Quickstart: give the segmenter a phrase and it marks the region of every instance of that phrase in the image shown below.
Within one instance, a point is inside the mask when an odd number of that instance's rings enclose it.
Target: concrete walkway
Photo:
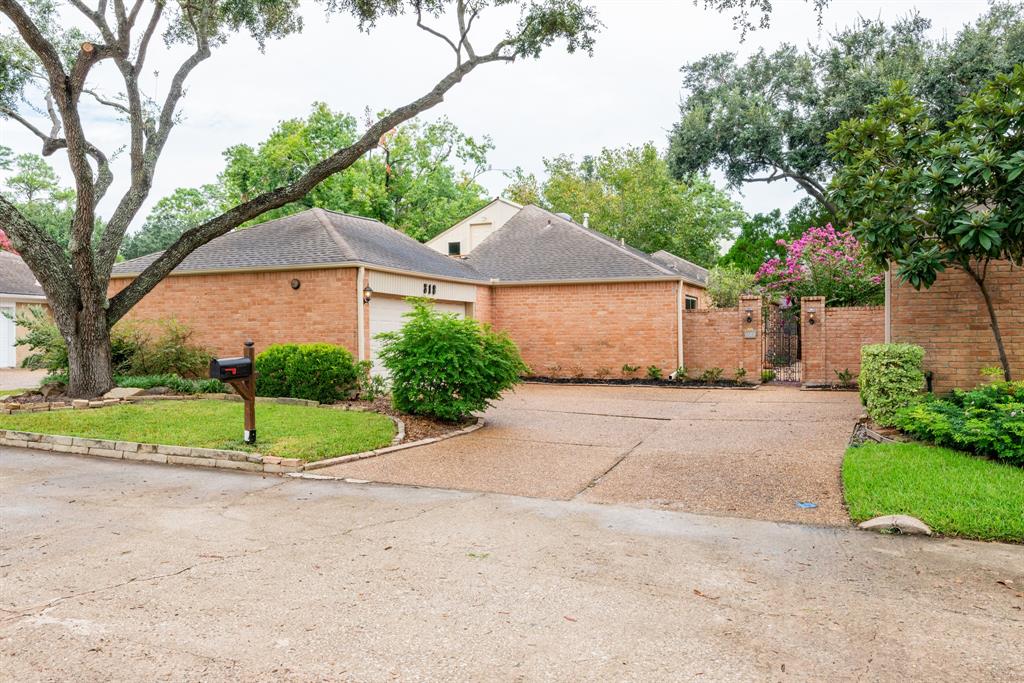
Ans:
[[[693,515],[668,511],[400,487],[316,482],[0,449],[0,679],[14,681],[299,681],[472,680],[676,681],[899,680],[1018,681],[1024,679],[1024,597],[1024,547],[875,535],[859,531]]]
[[[530,384],[516,389],[487,413],[488,427],[465,437],[316,471],[320,474],[382,482],[570,500],[627,504],[751,518],[819,524],[849,524],[842,498],[840,470],[844,449],[861,408],[856,392],[809,392],[791,388],[767,386],[756,390],[589,387]],[[817,508],[799,508],[796,501],[816,503]]]

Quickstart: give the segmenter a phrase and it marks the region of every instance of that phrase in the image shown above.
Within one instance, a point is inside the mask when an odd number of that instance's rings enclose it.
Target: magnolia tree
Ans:
[[[238,33],[251,35],[261,44],[302,30],[302,18],[295,0],[131,0],[70,0],[66,5],[48,0],[0,0],[0,117],[21,125],[39,139],[43,155],[65,154],[74,180],[75,204],[67,249],[0,195],[0,224],[41,284],[68,349],[70,396],[100,395],[112,386],[110,328],[194,250],[248,221],[305,196],[322,181],[352,166],[391,130],[441,102],[448,92],[478,67],[536,57],[558,40],[570,51],[590,51],[599,25],[594,10],[582,0],[332,0],[321,5],[327,12],[348,16],[363,30],[389,16],[406,15],[450,52],[450,69],[418,97],[391,109],[349,142],[327,152],[300,175],[267,188],[186,231],[125,288],[108,299],[108,282],[124,236],[149,194],[159,161],[182,114],[180,104],[190,75]],[[122,149],[100,149],[83,111],[99,105],[125,124],[127,143]],[[144,90],[139,77],[150,69],[146,58],[161,48],[170,55],[184,54],[159,99]],[[130,172],[123,195],[109,198],[113,208],[98,239],[93,239],[98,204],[114,189],[113,154],[126,155]],[[505,26],[491,26],[492,43],[482,45],[476,28],[484,24],[480,16],[496,8],[507,10],[494,14]],[[118,79],[116,89],[100,89],[101,75]],[[37,112],[50,119],[40,124]]]
[[[851,232],[837,231],[829,224],[823,227],[812,227],[796,240],[789,243],[779,239],[779,244],[786,248],[785,258],[774,257],[763,264],[756,274],[756,283],[766,295],[783,299],[787,304],[798,305],[801,297],[818,296],[824,297],[828,306],[850,306],[880,304],[884,298],[883,277],[863,255],[859,242]]]

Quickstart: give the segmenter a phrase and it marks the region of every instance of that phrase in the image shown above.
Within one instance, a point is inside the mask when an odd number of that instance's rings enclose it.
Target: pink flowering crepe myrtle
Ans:
[[[812,227],[791,244],[779,239],[778,244],[787,248],[786,258],[774,257],[763,264],[756,274],[756,281],[764,295],[777,297],[780,303],[787,306],[798,305],[801,297],[824,296],[828,306],[851,306],[880,304],[884,298],[883,277],[863,256],[860,244],[850,231],[836,231],[830,223],[823,227]]]
[[[8,251],[17,254],[11,243],[4,230],[0,229],[0,251]]]

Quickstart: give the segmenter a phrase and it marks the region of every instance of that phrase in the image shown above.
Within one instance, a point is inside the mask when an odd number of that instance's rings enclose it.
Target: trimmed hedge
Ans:
[[[256,391],[259,396],[298,398],[328,403],[347,398],[358,388],[359,372],[351,354],[343,347],[325,343],[287,344],[272,345],[256,356],[255,370],[258,374],[256,381]]]
[[[453,421],[485,408],[504,391],[518,383],[521,375],[529,372],[515,345],[507,335],[498,333],[472,319],[461,319],[454,315],[435,312],[431,304],[424,300],[413,300],[413,310],[404,315],[408,320],[398,332],[381,334],[376,337],[386,342],[379,356],[391,374],[393,403],[398,410],[408,413],[426,415]]]
[[[924,376],[921,367],[924,356],[924,348],[911,344],[897,343],[866,345],[861,348],[861,367],[859,382],[861,402],[866,406],[869,416],[878,424],[884,426],[894,426],[898,410],[910,404],[924,386]]]
[[[1011,464],[1024,467],[1024,382],[1001,382],[982,386],[970,391],[956,390],[946,399],[928,398],[897,412],[896,425],[904,432],[916,438],[982,455],[1001,459]]]

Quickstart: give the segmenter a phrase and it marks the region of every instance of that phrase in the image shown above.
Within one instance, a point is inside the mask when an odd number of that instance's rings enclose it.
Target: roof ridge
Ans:
[[[602,242],[624,253],[645,264],[653,267],[667,275],[678,275],[676,273],[647,257],[642,257],[631,249],[626,248],[613,238],[590,228],[577,223],[571,219],[565,219],[553,212],[533,204],[529,205],[535,207],[568,223],[592,238]]]
[[[652,256],[658,253],[663,253],[673,257],[682,261],[694,267],[707,272],[711,271],[709,269],[689,260],[671,252],[665,249],[659,249],[658,251],[652,252]]]
[[[309,210],[312,211],[327,234],[334,242],[338,248],[343,259],[357,259],[355,251],[342,236],[340,232],[333,224],[326,215],[326,210],[319,207],[313,207]]]

